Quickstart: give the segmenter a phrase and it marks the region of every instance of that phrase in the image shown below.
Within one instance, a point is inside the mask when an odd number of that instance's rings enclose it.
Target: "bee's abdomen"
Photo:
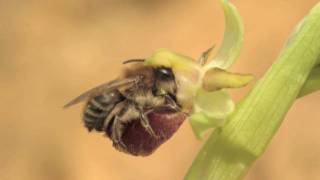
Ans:
[[[93,128],[97,131],[102,131],[103,129],[104,122],[110,112],[114,107],[117,103],[121,102],[124,98],[117,89],[97,96],[89,100],[84,110],[83,115],[83,120],[86,127],[90,132]]]

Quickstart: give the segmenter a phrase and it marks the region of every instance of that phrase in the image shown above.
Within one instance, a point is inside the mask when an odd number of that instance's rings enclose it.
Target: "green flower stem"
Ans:
[[[185,178],[190,180],[199,179],[203,180],[207,179],[214,180],[228,180],[239,179],[244,176],[252,164],[264,151],[279,127],[289,109],[293,104],[303,87],[307,85],[306,81],[310,73],[317,62],[317,59],[320,55],[320,2],[310,12],[289,42],[277,59],[264,76],[254,87],[244,100],[239,103],[235,111],[221,130],[215,132],[211,135],[194,161]]]
[[[320,90],[320,66],[316,66],[311,72],[306,82],[302,88],[299,94],[299,98],[300,97],[307,95],[316,91]]]

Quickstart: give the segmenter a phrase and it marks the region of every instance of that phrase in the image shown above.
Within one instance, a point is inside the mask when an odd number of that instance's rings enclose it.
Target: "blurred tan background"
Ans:
[[[62,110],[62,105],[75,96],[87,89],[116,77],[120,70],[122,60],[149,56],[156,48],[167,47],[196,58],[204,50],[214,43],[220,45],[223,33],[223,14],[217,0],[51,0],[0,0],[0,112],[1,116],[0,135],[0,180],[72,179],[83,180],[101,179],[124,180],[139,180],[143,179],[162,180],[177,180],[183,177],[202,144],[194,138],[188,122],[184,124],[171,140],[163,145],[151,156],[145,158],[128,156],[113,149],[109,140],[96,133],[88,134],[81,124],[80,118],[81,104],[66,110]],[[319,108],[320,93],[315,93],[297,101],[289,113],[265,154],[255,164],[246,178],[247,180],[320,179],[320,142],[319,138],[320,114]],[[246,33],[244,45],[240,58],[233,68],[233,71],[254,73],[258,78],[263,74],[277,56],[287,36],[296,24],[318,0],[265,0],[261,1],[251,0],[234,0],[243,18]],[[237,100],[242,97],[251,87],[231,92]]]

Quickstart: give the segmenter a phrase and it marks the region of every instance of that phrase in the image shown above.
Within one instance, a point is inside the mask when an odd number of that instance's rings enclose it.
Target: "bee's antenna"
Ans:
[[[144,59],[129,59],[131,60],[127,60],[122,63],[125,64],[137,62],[142,63],[146,60]]]

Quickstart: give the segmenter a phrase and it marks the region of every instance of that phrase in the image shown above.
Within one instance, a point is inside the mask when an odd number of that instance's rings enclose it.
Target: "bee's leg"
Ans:
[[[152,136],[157,138],[158,137],[153,130],[153,129],[150,124],[149,121],[149,119],[145,116],[144,111],[143,113],[140,109],[140,122],[143,128]]]
[[[119,147],[119,146],[123,148],[126,148],[126,145],[122,142],[121,138],[123,133],[124,127],[122,120],[121,122],[121,117],[117,115],[116,115],[114,119],[112,127],[112,131],[111,138],[114,144],[114,146]]]
[[[114,107],[108,115],[105,121],[104,120],[103,129],[105,131],[107,131],[107,129],[109,125],[109,124],[114,117],[121,112],[121,110],[125,108],[125,102],[121,102],[116,105]]]
[[[148,117],[146,116],[144,111],[143,108],[144,107],[142,107],[137,104],[135,104],[136,111],[137,109],[139,112],[139,117],[141,126],[152,136],[157,138],[158,137],[153,130],[153,129],[150,124]]]
[[[179,105],[173,100],[175,99],[171,99],[173,98],[167,94],[165,95],[164,96],[167,102],[170,107],[178,112],[179,111],[181,111],[181,109]]]
[[[214,47],[213,45],[212,47],[211,47],[202,53],[199,59],[198,58],[198,62],[200,65],[201,66],[205,65],[210,55],[210,54],[212,51]]]

